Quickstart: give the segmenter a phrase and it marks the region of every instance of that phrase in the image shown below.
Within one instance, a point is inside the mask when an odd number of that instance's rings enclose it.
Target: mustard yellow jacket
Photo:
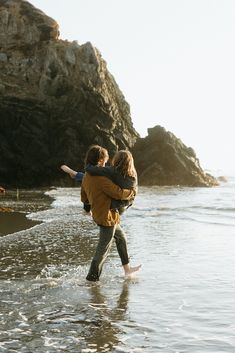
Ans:
[[[83,177],[81,189],[81,201],[84,203],[89,203],[91,206],[92,216],[94,220],[98,225],[107,226],[112,226],[120,222],[120,217],[119,213],[114,211],[110,209],[111,202],[111,198],[116,199],[123,200],[127,200],[134,197],[136,193],[136,190],[122,189],[106,177],[100,176],[92,176],[85,172],[85,176]]]

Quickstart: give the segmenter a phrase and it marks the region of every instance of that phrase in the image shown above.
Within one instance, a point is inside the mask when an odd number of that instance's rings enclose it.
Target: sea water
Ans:
[[[126,233],[131,264],[135,265],[142,263],[143,269],[136,277],[129,279],[124,278],[117,253],[114,245],[104,267],[99,285],[86,282],[85,278],[96,245],[98,230],[91,218],[83,214],[79,188],[57,188],[46,193],[54,199],[50,208],[37,207],[37,201],[27,207],[28,217],[41,223],[30,229],[0,237],[1,256],[0,261],[1,276],[0,285],[0,352],[46,353],[51,352],[86,352],[207,353],[235,352],[235,179],[229,177],[228,182],[214,188],[154,187],[140,187],[135,203],[122,218],[122,226]],[[17,209],[17,202],[9,200],[7,206]]]

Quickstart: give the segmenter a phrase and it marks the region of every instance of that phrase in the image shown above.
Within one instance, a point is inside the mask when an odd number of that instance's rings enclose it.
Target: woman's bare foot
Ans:
[[[139,265],[135,267],[130,267],[130,265],[128,264],[123,266],[125,274],[125,276],[131,276],[135,274],[140,271],[140,270],[142,266],[143,265]]]
[[[71,178],[75,178],[75,177],[77,173],[77,172],[73,170],[66,165],[62,165],[60,168],[65,172],[70,175]]]

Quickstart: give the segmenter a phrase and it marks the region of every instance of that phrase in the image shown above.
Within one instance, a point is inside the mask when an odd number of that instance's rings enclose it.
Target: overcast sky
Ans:
[[[193,147],[203,168],[217,170],[228,174],[235,171],[235,67],[235,0],[93,0],[31,0],[30,2],[60,23],[61,39],[76,40],[81,44],[90,41],[101,53],[131,108],[132,121],[136,130],[144,137],[147,133],[147,128],[160,124],[172,132],[188,146]]]

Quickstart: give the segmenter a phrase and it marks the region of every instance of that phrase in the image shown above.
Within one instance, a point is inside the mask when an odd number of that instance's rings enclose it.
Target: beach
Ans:
[[[30,219],[26,216],[31,212],[37,210],[45,209],[49,207],[52,200],[47,196],[45,194],[45,189],[39,190],[26,190],[7,190],[6,194],[0,194],[0,236],[14,233],[23,230],[30,228],[40,223],[40,222]]]
[[[233,353],[235,348],[234,325],[234,278],[235,240],[234,236],[235,222],[234,204],[235,198],[235,179],[231,180],[215,188],[153,187],[140,187],[135,203],[122,218],[122,225],[127,235],[131,264],[143,263],[142,271],[135,278],[127,279],[123,277],[119,258],[114,245],[104,267],[99,285],[87,283],[85,279],[97,240],[97,228],[91,218],[83,214],[79,188],[59,188],[46,191],[46,196],[36,190],[36,195],[24,196],[28,201],[28,219],[40,222],[34,227],[1,237],[0,242],[1,254],[0,263],[1,269],[0,292],[1,299],[0,348],[4,351],[30,352],[105,352],[190,353],[225,352]],[[6,205],[19,211],[27,211],[20,201],[17,208],[15,199]]]
[[[31,220],[27,218],[25,213],[15,212],[9,211],[11,212],[0,212],[0,235],[5,235],[13,233],[30,228],[39,223],[39,222]]]

